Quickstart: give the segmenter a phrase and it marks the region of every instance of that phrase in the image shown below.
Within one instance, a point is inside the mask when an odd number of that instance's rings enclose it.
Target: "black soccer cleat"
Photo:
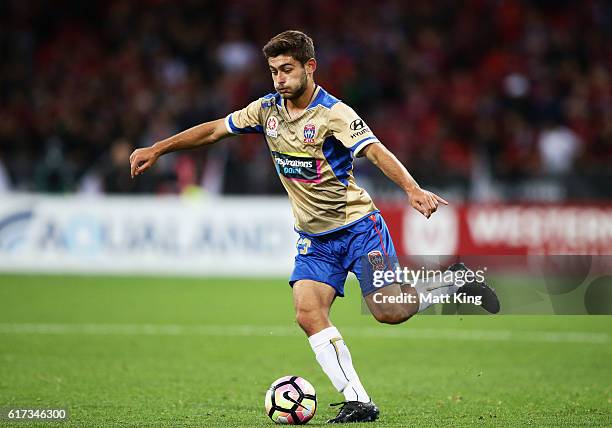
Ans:
[[[489,313],[496,314],[500,311],[500,303],[498,298],[494,289],[489,286],[483,281],[475,281],[477,280],[465,284],[459,288],[458,292],[464,293],[467,296],[481,296],[481,307]],[[457,271],[468,270],[464,263],[460,262],[454,264],[447,269],[451,271]]]
[[[327,423],[346,423],[369,422],[375,421],[379,415],[379,408],[371,401],[367,403],[356,401],[346,401],[348,402],[334,403],[329,406],[335,406],[342,405],[338,414],[335,418],[328,420]]]

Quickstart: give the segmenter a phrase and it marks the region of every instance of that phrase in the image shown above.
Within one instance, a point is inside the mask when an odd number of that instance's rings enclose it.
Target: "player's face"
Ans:
[[[290,56],[279,55],[278,57],[268,58],[268,62],[276,91],[285,99],[297,99],[304,93],[307,87],[308,79],[312,77],[312,66],[310,63],[315,60],[310,60],[304,65]]]

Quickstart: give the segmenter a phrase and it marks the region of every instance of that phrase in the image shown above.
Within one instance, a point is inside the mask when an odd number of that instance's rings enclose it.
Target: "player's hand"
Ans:
[[[441,203],[445,205],[449,205],[447,201],[432,192],[419,188],[417,188],[409,194],[410,205],[415,209],[428,218],[437,210],[439,204]]]
[[[131,177],[133,178],[138,175],[139,175],[154,165],[157,160],[159,156],[156,150],[152,147],[147,147],[134,150],[130,156]]]

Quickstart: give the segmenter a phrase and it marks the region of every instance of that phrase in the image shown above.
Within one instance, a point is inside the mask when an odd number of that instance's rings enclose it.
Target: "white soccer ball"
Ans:
[[[267,415],[275,422],[279,424],[305,424],[314,416],[316,409],[316,395],[314,387],[306,380],[298,376],[284,376],[273,382],[266,393],[265,400],[265,407]]]

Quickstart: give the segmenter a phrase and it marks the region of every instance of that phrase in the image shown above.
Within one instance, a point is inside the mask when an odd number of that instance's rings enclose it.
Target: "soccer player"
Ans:
[[[350,270],[358,277],[366,303],[378,322],[393,324],[402,323],[435,302],[418,297],[456,293],[459,287],[453,283],[441,283],[434,287],[426,283],[405,284],[393,283],[376,289],[367,271],[388,269],[396,254],[387,226],[367,192],[356,185],[352,171],[353,157],[364,156],[382,170],[384,174],[403,189],[411,206],[428,218],[446,201],[432,192],[422,189],[399,161],[378,139],[356,112],[315,83],[314,76],[317,66],[312,38],[299,31],[286,31],[272,38],[263,49],[276,91],[252,102],[224,118],[198,125],[148,147],[135,150],[130,157],[132,177],[142,174],[166,153],[208,145],[233,135],[256,133],[264,135],[279,177],[289,196],[295,221],[295,228],[299,236],[294,269],[289,282],[292,287],[297,322],[306,334],[317,360],[337,390],[343,393],[345,400],[337,416],[327,422],[334,423],[375,421],[380,413],[362,384],[353,366],[351,355],[339,331],[330,323],[329,312],[335,298],[344,296],[344,282]],[[483,282],[474,281],[461,286],[462,292],[483,297],[482,307],[491,312],[499,312],[499,303],[493,290]],[[408,294],[414,296],[413,302],[397,303],[381,302],[381,296],[401,296]],[[450,269],[456,271],[467,269],[458,263]]]

